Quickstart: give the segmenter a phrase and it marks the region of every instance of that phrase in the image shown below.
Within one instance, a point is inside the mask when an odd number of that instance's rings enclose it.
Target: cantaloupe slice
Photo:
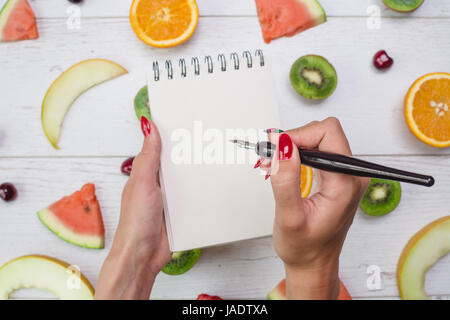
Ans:
[[[104,239],[105,231],[100,206],[95,194],[95,186],[90,183],[83,186],[81,190],[76,192],[69,196],[64,197],[50,206],[39,211],[38,214],[40,221],[59,237],[73,244],[83,247],[97,249],[104,248]]]
[[[285,300],[287,299],[286,294],[286,281],[284,278],[268,295],[268,299],[271,300]],[[352,298],[342,281],[340,281],[340,292],[338,298],[338,300],[352,300]]]
[[[284,36],[288,36],[289,37],[325,22],[326,20],[326,15],[318,0],[255,0],[259,19],[263,35],[264,41],[269,44],[271,40]]]
[[[8,0],[1,10],[0,13],[0,41],[13,41],[34,39],[38,38],[38,34],[35,16],[34,13],[27,0]]]
[[[10,294],[16,290],[24,288],[35,288],[45,290],[54,294],[62,300],[92,300],[94,297],[94,288],[86,277],[67,263],[51,257],[39,255],[30,255],[11,260],[0,268],[0,300],[8,299]]]

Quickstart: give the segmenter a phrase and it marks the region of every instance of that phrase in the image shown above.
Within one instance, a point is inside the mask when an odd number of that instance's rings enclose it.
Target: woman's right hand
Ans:
[[[351,151],[349,145],[339,121],[335,118],[329,118],[320,122],[312,122],[302,127],[279,134],[270,134],[271,141],[277,144],[277,151],[271,163],[263,163],[262,168],[271,171],[271,180],[276,206],[274,229],[274,248],[284,263],[286,272],[287,296],[292,299],[328,299],[337,298],[339,291],[339,280],[338,276],[339,256],[349,228],[352,222],[359,203],[369,183],[369,179],[317,170],[315,171],[316,185],[315,193],[308,199],[301,198],[300,181],[301,165],[298,148],[314,149],[351,156]]]

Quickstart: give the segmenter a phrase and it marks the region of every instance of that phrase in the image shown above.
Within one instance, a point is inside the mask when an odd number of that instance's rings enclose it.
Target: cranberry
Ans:
[[[17,191],[13,184],[9,183],[4,183],[0,185],[0,198],[1,198],[5,201],[11,201],[15,199],[17,195]]]
[[[131,173],[133,162],[135,157],[132,157],[127,159],[122,163],[121,168],[121,172],[124,174],[129,176]]]
[[[373,60],[374,62],[374,66],[378,69],[386,69],[393,65],[394,60],[387,54],[385,50],[379,50],[375,55]]]

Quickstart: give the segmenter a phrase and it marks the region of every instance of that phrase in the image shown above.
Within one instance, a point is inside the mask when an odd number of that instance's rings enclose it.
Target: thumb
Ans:
[[[289,209],[296,209],[300,206],[301,196],[300,181],[301,183],[301,166],[298,148],[293,144],[290,137],[287,133],[283,133],[279,135],[276,152],[271,167],[271,183],[277,208]],[[271,140],[276,140],[277,136],[271,134]]]
[[[151,179],[152,180],[157,181],[156,177],[158,173],[160,165],[161,149],[161,139],[158,130],[156,126],[153,122],[149,121],[144,117],[141,117],[141,123],[142,127],[145,137],[142,149],[133,162],[133,166],[132,170],[131,175],[137,178]]]

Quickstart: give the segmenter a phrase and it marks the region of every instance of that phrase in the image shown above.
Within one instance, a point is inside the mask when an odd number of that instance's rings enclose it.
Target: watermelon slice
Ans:
[[[8,0],[1,10],[0,13],[0,41],[13,41],[35,39],[39,37],[34,13],[27,0]]]
[[[50,206],[39,211],[38,214],[40,221],[59,237],[73,244],[83,247],[98,249],[104,248],[104,226],[101,212],[99,204],[95,194],[95,185],[90,183],[83,186],[81,190],[76,192],[69,196],[64,197]]]
[[[271,40],[284,36],[292,36],[305,30],[318,25],[326,21],[326,15],[318,0],[255,0],[260,23],[263,35],[264,41],[269,44]]]
[[[268,295],[269,300],[286,300],[286,281],[284,278]],[[340,291],[339,295],[338,300],[352,300],[352,298],[342,281],[340,281]]]

